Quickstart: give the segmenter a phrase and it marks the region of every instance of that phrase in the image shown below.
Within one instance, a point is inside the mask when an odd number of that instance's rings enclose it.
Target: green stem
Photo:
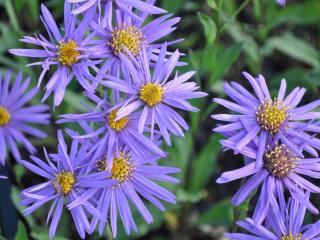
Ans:
[[[232,228],[232,232],[234,233],[237,232],[238,227],[237,222],[240,220],[241,212],[240,206],[239,206],[235,208],[234,209],[233,213],[234,219],[234,224]],[[244,178],[241,180],[240,187],[244,185],[246,180],[246,178]]]
[[[5,0],[4,4],[6,11],[8,15],[13,28],[15,32],[18,32],[20,28],[18,20],[12,4],[13,1],[9,0]]]
[[[235,12],[236,13],[234,13],[232,18],[235,19],[236,19],[236,18],[240,13],[248,4],[251,0],[245,0],[239,7]]]
[[[237,17],[241,12],[248,4],[251,0],[245,0],[234,13],[232,17],[231,16],[231,20],[225,21],[225,22],[221,24],[219,22],[219,26],[218,35],[221,35],[227,28],[229,24],[234,24]],[[219,14],[221,14],[220,12]]]

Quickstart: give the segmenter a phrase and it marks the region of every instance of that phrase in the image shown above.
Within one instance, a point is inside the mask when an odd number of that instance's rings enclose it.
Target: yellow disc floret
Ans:
[[[0,126],[4,126],[4,125],[8,124],[9,120],[10,122],[11,117],[9,111],[5,108],[0,106]]]
[[[111,171],[112,175],[111,178],[118,181],[120,183],[122,183],[129,179],[132,175],[133,169],[134,169],[133,166],[129,160],[131,159],[123,153],[120,153],[119,157],[115,157],[113,160],[113,166]]]
[[[263,129],[273,135],[277,134],[280,130],[283,124],[287,119],[289,115],[288,113],[288,109],[284,104],[283,102],[279,101],[276,99],[272,100],[268,99],[266,101],[259,106],[257,111],[256,114],[257,120],[261,127]]]
[[[120,152],[118,157],[114,157],[112,161],[113,161],[113,166],[112,166],[110,179],[116,180],[119,184],[123,183],[132,177],[133,171],[134,171],[134,167],[131,161],[130,162],[130,158],[126,153]],[[96,166],[98,171],[103,171],[107,170],[107,166],[106,159],[105,157],[98,161],[97,160]]]
[[[56,181],[53,183],[55,188],[58,193],[62,193],[67,194],[70,192],[74,185],[76,181],[72,172],[69,172],[63,171],[56,175]]]
[[[119,109],[115,109],[108,114],[107,118],[109,126],[115,131],[117,132],[121,132],[124,129],[128,122],[128,117],[124,117],[116,121],[115,121],[117,114],[117,113]]]
[[[156,105],[162,101],[163,95],[164,92],[162,87],[161,86],[161,85],[153,83],[149,83],[141,87],[139,94],[140,100],[141,100],[146,103],[149,107],[152,107]]]
[[[291,234],[287,235],[281,236],[283,237],[279,240],[305,240],[303,239],[302,238],[302,234],[298,234],[292,235],[294,234]]]
[[[77,49],[77,45],[73,40],[69,40],[68,42],[61,41],[59,45],[58,46],[58,60],[62,65],[66,66],[70,66],[78,62],[78,59],[77,59],[80,55],[79,51]]]
[[[269,173],[278,178],[283,178],[288,176],[292,170],[296,168],[300,159],[300,158],[296,157],[296,155],[283,144],[278,146],[277,146],[265,153],[264,159],[266,168],[269,172]]]
[[[134,26],[128,26],[124,24],[122,27],[116,28],[113,30],[111,40],[108,44],[110,45],[115,55],[119,55],[119,53],[125,53],[125,49],[129,50],[133,55],[137,55],[140,53],[142,44],[143,44],[144,38],[142,33],[140,29],[139,29]]]

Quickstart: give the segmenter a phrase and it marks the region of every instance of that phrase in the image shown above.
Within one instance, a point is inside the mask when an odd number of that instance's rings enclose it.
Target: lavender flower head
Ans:
[[[177,179],[168,175],[179,172],[179,169],[170,167],[159,166],[155,163],[159,158],[151,158],[147,156],[137,155],[124,146],[120,146],[117,152],[114,156],[111,172],[111,178],[117,182],[114,187],[104,187],[97,196],[97,209],[101,212],[102,218],[94,217],[92,226],[98,225],[100,236],[104,233],[107,218],[110,219],[111,228],[114,238],[116,238],[117,232],[117,219],[119,214],[126,232],[129,236],[131,230],[137,232],[137,227],[134,221],[131,210],[131,206],[134,206],[148,224],[153,223],[153,217],[145,205],[144,199],[154,205],[163,212],[166,209],[160,200],[170,203],[175,204],[176,200],[174,195],[166,189],[155,182],[156,181],[178,184]],[[96,170],[102,172],[108,169],[105,155],[98,159],[95,163]],[[78,205],[72,204],[71,208]]]
[[[214,99],[215,102],[235,112],[237,114],[216,114],[212,115],[213,118],[227,123],[214,129],[214,131],[224,134],[231,132],[235,132],[227,140],[221,143],[230,142],[235,143],[235,151],[240,150],[252,142],[259,146],[258,152],[263,152],[266,146],[266,140],[269,135],[285,144],[288,148],[298,156],[302,158],[301,150],[296,146],[301,146],[305,150],[316,157],[318,156],[316,149],[320,149],[320,140],[314,137],[313,135],[320,132],[320,127],[313,123],[316,119],[320,117],[320,113],[311,111],[320,106],[320,100],[318,100],[303,106],[297,107],[302,99],[306,89],[297,87],[285,98],[286,86],[286,81],[282,80],[277,98],[271,98],[264,77],[260,75],[256,79],[244,71],[244,76],[246,77],[253,89],[255,94],[252,94],[238,83],[234,82],[224,84],[225,92],[234,102],[218,98]],[[257,160],[257,168],[263,165],[262,155],[259,153]]]
[[[113,156],[118,146],[124,144],[130,148],[130,150],[138,155],[144,155],[148,153],[163,157],[167,154],[161,150],[156,143],[152,142],[146,137],[138,132],[139,117],[138,113],[134,113],[120,119],[116,120],[116,116],[119,109],[119,99],[115,101],[115,105],[109,103],[106,93],[102,99],[96,95],[91,93],[87,93],[88,97],[97,104],[97,107],[90,112],[82,114],[67,114],[59,116],[62,118],[58,123],[71,122],[78,122],[86,134],[81,136],[69,130],[68,131],[73,138],[84,139],[89,139],[96,140],[90,151],[93,155],[92,159],[96,159],[106,152],[108,167],[111,168]],[[96,124],[97,129],[93,129],[89,126],[90,122]]]
[[[29,124],[34,124],[45,125],[49,124],[49,120],[50,114],[47,113],[48,109],[48,106],[44,105],[24,106],[37,94],[37,89],[33,88],[27,92],[30,82],[30,78],[23,80],[22,72],[19,73],[12,83],[11,81],[11,71],[7,71],[6,75],[3,77],[0,72],[0,163],[4,165],[7,157],[7,148],[16,160],[20,162],[21,156],[17,145],[22,144],[30,153],[34,153],[37,151],[25,135],[26,134],[33,137],[42,138],[47,137],[47,134],[31,125]]]
[[[120,56],[129,72],[130,79],[123,80],[107,75],[107,81],[101,81],[101,84],[127,94],[128,99],[119,110],[117,114],[116,120],[127,116],[138,109],[142,108],[139,120],[139,132],[142,133],[145,127],[147,118],[151,118],[151,140],[156,124],[159,128],[161,133],[167,144],[171,146],[170,133],[179,136],[184,136],[183,130],[188,130],[188,126],[184,119],[176,112],[174,108],[195,112],[199,110],[193,106],[186,100],[205,97],[207,94],[196,90],[200,89],[195,82],[187,82],[196,72],[188,72],[179,76],[177,73],[172,79],[172,73],[177,65],[180,54],[177,50],[166,60],[167,45],[165,42],[161,48],[158,59],[155,65],[153,73],[150,69],[152,64],[152,52],[143,51],[140,59],[136,60],[132,57],[130,60],[124,55]]]
[[[92,39],[91,43],[93,52],[97,53],[93,56],[98,59],[105,60],[105,61],[100,70],[98,76],[98,81],[103,77],[105,73],[118,77],[120,77],[122,72],[124,74],[128,74],[125,66],[121,58],[119,57],[121,54],[137,56],[141,54],[143,48],[152,49],[153,55],[152,54],[153,60],[156,60],[159,52],[160,44],[154,42],[158,42],[176,29],[175,25],[181,20],[177,17],[171,18],[172,14],[167,14],[160,17],[156,18],[150,22],[146,23],[147,14],[142,20],[136,20],[129,15],[116,9],[114,21],[106,16],[104,16],[101,21],[96,17],[96,21],[91,23],[92,29],[96,30],[98,39]],[[171,45],[181,41],[182,40],[176,40],[167,44]]]
[[[71,14],[71,6],[66,1],[64,8],[64,36],[62,36],[49,10],[42,4],[41,9],[42,14],[41,19],[46,29],[49,36],[49,40],[40,34],[33,37],[26,37],[21,40],[23,42],[33,44],[43,49],[12,49],[8,51],[14,55],[35,58],[45,58],[42,61],[29,64],[29,66],[36,65],[41,65],[43,70],[38,81],[38,87],[39,87],[46,73],[51,68],[52,64],[57,66],[54,73],[46,85],[46,92],[43,98],[43,101],[47,99],[53,91],[54,95],[54,106],[58,106],[62,102],[65,90],[74,77],[79,82],[82,87],[88,91],[94,91],[96,85],[90,83],[96,79],[89,73],[89,68],[94,68],[98,61],[92,61],[90,58],[90,50],[87,45],[93,34],[86,36],[86,31],[89,23],[94,15],[93,11],[87,13],[83,18],[79,24],[75,16]]]
[[[106,15],[111,14],[114,7],[129,15],[138,20],[141,18],[138,15],[134,13],[133,8],[134,10],[138,10],[141,12],[149,14],[161,14],[166,12],[166,11],[162,9],[155,6],[154,5],[155,0],[149,0],[145,1],[137,0],[115,0],[117,1],[111,0],[67,0],[68,2],[73,3],[77,6],[76,7],[72,12],[73,14],[77,14],[82,13],[92,8],[96,8],[98,7],[100,14],[101,12],[102,6],[105,5],[105,13]]]
[[[284,144],[272,140],[267,142],[267,147],[263,152],[259,152],[259,148],[253,144],[250,144],[238,152],[245,157],[246,163],[244,167],[231,171],[223,173],[217,181],[219,183],[226,183],[237,179],[248,178],[248,180],[244,183],[233,197],[232,202],[234,205],[238,206],[261,185],[259,198],[254,213],[253,218],[256,223],[261,223],[264,219],[268,212],[269,206],[272,206],[272,198],[279,199],[283,193],[288,192],[294,200],[304,204],[311,212],[318,213],[317,209],[310,201],[305,199],[305,191],[320,194],[320,188],[307,180],[311,178],[320,179],[320,158],[303,158],[299,157],[294,153]],[[238,151],[235,144],[224,140],[223,144],[230,149]],[[264,163],[257,165],[257,158],[261,158]]]
[[[23,211],[25,215],[29,215],[46,203],[53,201],[49,211],[46,224],[50,222],[49,235],[51,239],[54,236],[63,210],[64,202],[69,204],[82,202],[76,208],[69,209],[76,228],[81,238],[84,239],[86,232],[90,233],[91,227],[89,220],[94,216],[101,219],[100,214],[92,204],[86,201],[93,195],[103,186],[111,187],[116,182],[108,178],[110,172],[106,171],[98,173],[89,173],[87,167],[87,154],[90,147],[89,142],[85,142],[80,146],[79,140],[73,140],[69,155],[68,150],[62,135],[62,131],[58,131],[58,138],[59,142],[57,154],[51,154],[50,158],[44,148],[47,164],[37,157],[31,156],[32,160],[35,164],[26,161],[22,161],[24,166],[33,172],[47,179],[46,182],[28,188],[23,191],[21,195],[22,200],[21,205],[28,207]]]
[[[286,2],[286,0],[277,0],[277,3],[282,6],[285,6]]]
[[[249,233],[228,233],[224,235],[231,240],[246,240],[250,239],[277,240],[316,240],[320,239],[320,221],[317,221],[316,223],[303,226],[302,227],[306,209],[304,205],[292,199],[286,204],[283,196],[278,204],[274,198],[272,201],[273,206],[268,215],[265,225],[256,224],[254,220],[248,218],[243,221],[239,221],[238,225]],[[310,196],[307,193],[305,197],[306,199]]]

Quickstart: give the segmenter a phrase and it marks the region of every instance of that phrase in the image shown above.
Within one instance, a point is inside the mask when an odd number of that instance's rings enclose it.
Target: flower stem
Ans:
[[[235,19],[236,19],[236,18],[240,13],[248,4],[251,0],[245,0],[239,7],[235,12],[236,13],[234,13],[232,18]]]

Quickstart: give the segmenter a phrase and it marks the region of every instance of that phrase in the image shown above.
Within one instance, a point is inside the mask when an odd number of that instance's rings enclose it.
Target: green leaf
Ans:
[[[245,219],[247,216],[247,215],[249,209],[249,205],[251,198],[248,199],[239,206],[240,207],[235,208],[234,213],[234,221],[237,221]]]
[[[72,109],[80,111],[84,111],[88,110],[84,107],[83,103],[84,104],[93,108],[94,107],[83,94],[79,93],[76,93],[67,89],[65,93],[64,99],[66,103],[68,103],[69,106],[73,108]]]
[[[214,10],[218,10],[217,4],[216,4],[215,0],[207,0],[207,4],[210,5],[208,6]]]
[[[206,196],[206,192],[205,191],[201,191],[194,193],[190,193],[182,189],[179,189],[177,192],[177,200],[179,203],[183,202],[196,203],[198,202]]]
[[[284,8],[279,11],[264,11],[267,15],[267,28],[270,30],[276,27],[285,22],[289,22],[291,23],[303,25],[315,23],[315,24],[319,23],[320,19],[320,0],[309,0],[307,1],[302,1],[296,4],[289,4]]]
[[[205,37],[206,35],[207,44],[211,44],[215,41],[217,34],[217,29],[216,25],[212,19],[212,18],[200,12],[198,12],[198,17],[204,29]]]
[[[15,32],[18,32],[20,28],[16,13],[15,13],[12,2],[11,0],[9,2],[8,0],[4,3],[6,11],[8,15],[12,26]]]
[[[192,174],[190,174],[191,180],[190,179],[189,189],[187,189],[191,192],[197,192],[203,188],[205,187],[215,169],[216,162],[220,149],[220,145],[218,141],[221,137],[217,134],[212,135],[212,136],[208,143],[206,144],[198,156],[195,157],[192,161]]]
[[[271,54],[275,49],[295,59],[303,62],[313,67],[319,67],[319,54],[316,48],[314,47],[308,42],[289,33],[280,36],[274,37],[269,39],[263,49],[263,53],[267,56]]]
[[[213,206],[200,215],[196,222],[196,224],[200,225],[207,224],[212,225],[225,226],[229,227],[232,226],[232,207],[229,199],[224,199]]]
[[[20,35],[13,31],[12,32],[12,28],[10,25],[0,22],[0,37],[1,35],[0,42],[0,53],[4,53],[6,54],[9,48],[15,48],[19,46],[16,44],[19,44],[18,40],[20,36]]]
[[[253,3],[253,12],[256,18],[259,19],[261,16],[261,1],[259,0],[254,0]]]
[[[26,240],[28,239],[28,235],[26,229],[24,225],[21,221],[19,221],[18,230],[15,237],[16,240]]]
[[[14,165],[14,170],[15,176],[18,182],[20,182],[22,177],[23,176],[25,172],[25,168],[21,165]]]
[[[161,6],[162,8],[167,10],[168,12],[177,13],[179,12],[183,5],[182,2],[184,0],[173,0],[175,1],[169,0],[163,0],[161,4]]]
[[[234,208],[233,215],[233,220],[234,222],[245,219],[247,217],[247,213],[248,213],[251,199],[256,195],[257,191],[255,190],[242,204],[237,207]],[[244,180],[243,183],[245,182]]]
[[[236,43],[219,53],[219,55],[215,57],[213,67],[212,75],[210,80],[210,84],[214,83],[220,79],[229,71],[232,66],[237,60],[238,59],[243,48],[244,44],[240,42],[241,43]]]
[[[49,236],[48,231],[47,229],[37,227],[36,230],[35,228],[32,234],[32,237],[36,238],[34,239],[45,240],[50,240]],[[61,236],[56,234],[54,238],[54,240],[66,240],[71,239],[63,236]],[[69,229],[70,231],[70,228],[66,228],[66,230]],[[21,239],[17,239],[15,240],[19,240]]]
[[[244,52],[249,59],[252,64],[252,68],[256,70],[254,71],[259,71],[258,67],[260,66],[260,62],[261,62],[259,49],[258,45],[253,37],[249,34],[243,31],[243,30],[240,25],[237,25],[233,24],[235,25],[230,25],[227,29],[228,34],[237,42],[239,42],[243,43],[243,48]]]
[[[194,133],[198,132],[200,127],[201,127],[200,121],[201,121],[202,114],[199,114],[199,112],[191,112],[189,113],[191,120],[191,129],[192,133]],[[199,109],[203,109],[203,107],[206,103],[206,99],[204,98],[200,98],[202,99],[192,99],[190,102],[193,106]]]
[[[186,173],[188,162],[190,158],[191,154],[193,150],[193,137],[191,133],[191,131],[189,131],[185,136],[184,138],[173,137],[172,142],[172,147],[167,147],[168,154],[168,158],[163,160],[163,165],[169,165],[167,166],[173,165],[181,170],[178,174],[174,176],[183,181],[186,179],[183,179]],[[176,186],[170,185],[171,187],[175,187]],[[181,185],[183,184],[182,182]]]
[[[199,60],[200,65],[198,70],[197,68],[198,72],[199,70],[208,72],[208,74],[212,74],[212,73],[214,70],[214,66],[218,60],[217,61],[217,56],[220,49],[218,44],[216,43],[217,44],[213,44],[205,46],[205,48],[200,52],[198,62]]]
[[[25,2],[29,5],[31,15],[34,21],[38,21],[39,15],[39,0],[32,0],[34,1],[29,1]]]

